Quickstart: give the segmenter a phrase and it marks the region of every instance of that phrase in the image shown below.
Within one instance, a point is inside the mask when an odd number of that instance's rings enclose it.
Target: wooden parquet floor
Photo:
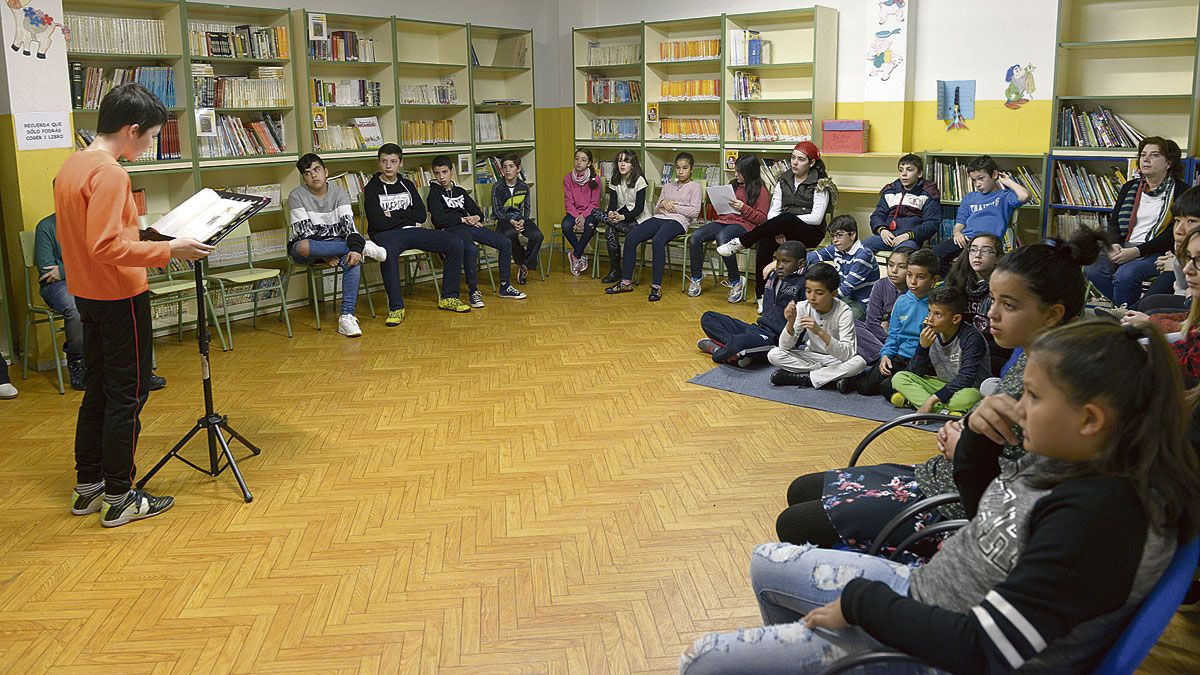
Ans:
[[[418,288],[403,326],[389,330],[360,308],[366,336],[356,341],[313,328],[312,312],[294,312],[294,340],[273,320],[235,326],[237,350],[212,356],[218,409],[265,452],[240,461],[256,500],[244,505],[229,474],[213,480],[173,462],[149,485],[154,491],[176,495],[176,508],[154,520],[105,531],[95,517],[72,517],[66,505],[73,482],[72,437],[79,394],[57,395],[46,372],[21,383],[20,398],[0,404],[0,490],[9,505],[0,511],[0,672],[127,673],[240,672],[523,672],[578,673],[672,672],[683,648],[702,632],[760,623],[745,571],[752,546],[774,538],[774,520],[792,476],[843,464],[850,448],[874,424],[697,387],[685,381],[712,366],[695,348],[699,313],[713,308],[753,319],[752,305],[729,306],[720,291],[689,300],[669,283],[663,302],[649,306],[643,285],[634,294],[606,297],[598,281],[557,272],[546,282],[531,281],[523,303],[487,296],[488,308],[460,316],[434,310],[432,288]],[[171,383],[146,406],[139,463],[144,471],[193,423],[202,406],[193,342],[156,341],[160,371]],[[1148,669],[1179,673],[1199,660],[1196,613],[1178,619]],[[887,437],[871,460],[915,461],[931,454],[928,434],[903,429]],[[190,456],[203,460],[203,443],[192,442]]]

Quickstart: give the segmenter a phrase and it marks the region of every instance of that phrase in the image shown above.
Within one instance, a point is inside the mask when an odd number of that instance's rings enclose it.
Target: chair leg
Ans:
[[[317,286],[317,272],[310,266],[306,271],[310,288],[310,301],[313,307],[315,315],[315,323],[317,331],[321,330],[321,305],[323,297],[323,293],[319,297]],[[323,288],[323,278],[321,284]]]
[[[30,317],[27,311],[22,342],[22,380],[27,379],[28,359],[30,348],[30,343],[29,338],[31,323]]]
[[[434,255],[429,252],[425,252],[426,262],[427,268],[435,286],[435,294],[440,301],[442,291],[440,285],[441,283],[440,276],[434,263]]]
[[[222,347],[222,351],[229,351],[230,348],[220,324],[220,318],[217,314],[210,295],[206,291],[204,300],[210,317]],[[227,305],[224,309],[226,313],[226,319],[228,320],[228,309]]]
[[[225,287],[223,282],[219,282],[219,291],[226,328],[226,332],[229,336],[228,341],[228,350],[233,350],[234,344],[232,330],[230,320],[230,310]],[[214,314],[214,318],[219,326],[219,319]],[[224,338],[221,344],[225,344]],[[257,308],[255,306],[255,314]]]
[[[689,246],[691,234],[689,233],[685,235],[683,243],[683,261],[681,269],[681,291],[686,293],[689,279]]]
[[[368,307],[372,318],[376,318],[377,316],[373,303],[372,295],[370,285],[367,279],[367,269],[364,267],[360,276],[361,281],[360,286],[360,291],[365,292],[367,300]]]

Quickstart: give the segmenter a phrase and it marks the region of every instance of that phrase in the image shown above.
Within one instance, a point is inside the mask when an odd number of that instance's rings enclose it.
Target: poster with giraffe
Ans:
[[[71,31],[64,25],[62,0],[5,0],[6,6],[5,16],[0,22],[3,33],[3,59],[6,75],[7,105],[0,113],[58,113],[69,114],[71,106],[69,72],[66,56]]]

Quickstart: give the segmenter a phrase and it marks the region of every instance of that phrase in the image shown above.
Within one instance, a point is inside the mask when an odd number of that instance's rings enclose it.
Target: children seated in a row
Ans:
[[[854,216],[844,214],[833,218],[828,230],[832,243],[825,247],[809,252],[807,260],[808,264],[825,261],[832,263],[838,271],[841,281],[837,294],[839,298],[851,308],[855,319],[864,319],[866,311],[866,303],[871,293],[873,285],[880,278],[879,267],[871,251],[864,247],[858,238],[858,226]]]
[[[805,275],[805,300],[788,302],[784,310],[785,326],[778,339],[778,346],[767,353],[768,361],[779,368],[771,377],[772,384],[820,388],[840,378],[855,375],[865,369],[867,364],[856,352],[855,320],[849,305],[837,297],[840,282],[838,271],[826,261],[808,265]]]
[[[604,217],[606,244],[611,270],[602,279],[603,283],[611,284],[621,280],[622,264],[620,237],[629,233],[639,224],[652,217],[646,204],[648,185],[636,154],[631,149],[618,152],[614,162],[614,171],[607,189],[608,202]]]
[[[771,194],[761,179],[761,166],[759,158],[753,152],[739,155],[735,165],[735,177],[731,184],[734,190],[735,198],[729,201],[729,206],[735,210],[727,214],[719,215],[716,221],[709,222],[692,233],[689,242],[690,281],[687,293],[692,298],[700,295],[703,278],[704,250],[708,242],[716,240],[718,247],[751,231],[766,220],[770,206]],[[726,269],[729,288],[728,301],[732,303],[740,302],[744,299],[746,282],[739,269],[736,255],[722,257]]]
[[[945,285],[959,288],[966,296],[966,306],[963,316],[963,322],[973,325],[987,341],[991,363],[989,370],[993,376],[999,376],[1001,369],[1011,356],[1011,351],[998,346],[991,335],[988,314],[991,304],[989,280],[999,259],[1005,252],[1003,240],[991,234],[980,234],[970,240],[965,255],[960,255],[953,264],[945,280]]]
[[[870,364],[878,359],[883,344],[887,339],[892,311],[899,296],[907,291],[907,261],[913,249],[903,247],[894,249],[888,256],[885,276],[873,284],[867,305],[866,315],[864,319],[856,322],[856,334],[858,345],[858,353]]]
[[[963,321],[966,303],[964,294],[958,288],[944,285],[931,290],[928,297],[928,311],[913,358],[904,369],[897,372],[880,387],[896,407],[915,407],[919,413],[938,412],[965,413],[983,398],[978,386],[991,374],[987,342],[973,325]]]
[[[703,190],[699,183],[691,180],[694,158],[691,153],[681,152],[676,156],[674,165],[676,180],[664,185],[653,210],[654,216],[640,222],[626,234],[623,255],[621,281],[605,289],[607,294],[632,292],[633,288],[632,279],[639,246],[646,241],[652,241],[652,280],[648,299],[653,302],[661,299],[661,285],[665,269],[666,247],[669,242],[685,233],[692,220],[698,216],[703,200]]]
[[[594,158],[590,149],[578,148],[574,155],[573,170],[563,177],[563,187],[565,215],[561,224],[563,236],[572,248],[567,254],[569,268],[572,274],[577,276],[587,268],[588,264],[586,253],[587,247],[595,233],[600,202],[606,191],[595,168]]]
[[[1184,266],[1186,262],[1185,241],[1189,233],[1200,228],[1200,187],[1192,187],[1180,194],[1171,206],[1175,225],[1171,228],[1173,245],[1172,252],[1161,256],[1156,263],[1162,273],[1152,287],[1163,287],[1158,281],[1165,279],[1170,282],[1170,288],[1162,292],[1146,295],[1121,317],[1122,323],[1142,323],[1152,320],[1163,332],[1170,333],[1177,331],[1192,303]]]
[[[710,354],[715,363],[729,363],[744,367],[767,360],[767,353],[775,347],[789,322],[784,313],[789,304],[803,300],[805,289],[804,267],[807,253],[803,244],[796,241],[786,241],[778,247],[775,253],[775,268],[768,274],[762,299],[763,311],[755,324],[750,324],[730,316],[711,311],[704,312],[699,323],[707,337],[698,341],[697,346],[700,351]]]
[[[970,239],[979,234],[988,233],[1003,239],[1009,227],[1013,213],[1032,198],[1031,193],[1008,174],[1000,171],[994,159],[987,155],[981,155],[967,164],[968,175],[975,190],[964,195],[957,212],[952,236],[935,245],[932,249],[942,263],[939,273],[944,276],[949,270],[950,265],[967,246]]]
[[[529,270],[538,268],[540,251],[543,241],[543,235],[530,215],[531,211],[531,193],[528,185],[521,176],[521,160],[518,154],[510,153],[500,157],[500,171],[504,180],[493,187],[492,196],[492,215],[496,222],[496,231],[509,239],[514,259],[518,266],[517,283],[523,285],[527,282]]]
[[[916,250],[938,233],[942,217],[941,213],[940,192],[934,183],[923,178],[923,160],[917,155],[909,153],[898,159],[899,178],[881,189],[879,201],[870,218],[870,228],[873,234],[862,242],[873,253],[889,250]]]

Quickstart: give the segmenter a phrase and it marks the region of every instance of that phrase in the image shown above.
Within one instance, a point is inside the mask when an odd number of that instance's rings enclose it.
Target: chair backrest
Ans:
[[[1156,643],[1180,605],[1190,585],[1200,557],[1200,538],[1195,538],[1177,549],[1171,562],[1155,586],[1143,601],[1121,635],[1094,672],[1106,675],[1129,674],[1135,671]]]
[[[26,230],[19,233],[24,266],[28,268],[34,267],[35,263],[35,252],[36,232],[31,230]]]

